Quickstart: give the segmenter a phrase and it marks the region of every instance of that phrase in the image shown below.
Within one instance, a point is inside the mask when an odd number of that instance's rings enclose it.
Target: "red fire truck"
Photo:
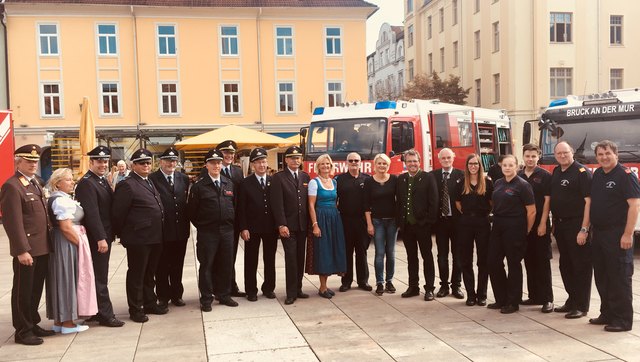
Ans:
[[[456,155],[453,167],[464,168],[465,157],[471,153],[480,153],[486,170],[496,162],[498,155],[512,152],[510,120],[504,111],[465,106],[445,103],[434,100],[413,100],[409,101],[384,101],[366,104],[360,103],[346,104],[336,107],[319,107],[314,110],[309,128],[302,131],[305,147],[304,170],[315,176],[314,161],[319,155],[327,153],[333,158],[337,173],[347,172],[346,156],[351,152],[358,152],[362,158],[361,171],[373,174],[372,160],[378,153],[385,153],[391,157],[390,173],[398,174],[405,170],[401,157],[405,151],[414,148],[420,152],[423,164],[422,168],[428,171],[438,166],[437,155],[441,149],[447,147],[452,149]]]

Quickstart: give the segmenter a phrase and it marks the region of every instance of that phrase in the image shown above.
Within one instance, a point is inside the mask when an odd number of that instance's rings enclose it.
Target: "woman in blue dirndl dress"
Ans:
[[[341,274],[346,272],[346,256],[343,226],[337,206],[337,188],[336,181],[331,178],[333,164],[330,155],[320,155],[316,161],[316,169],[318,176],[309,183],[308,193],[309,197],[309,212],[312,224],[313,240],[312,265],[310,272],[319,275],[320,284],[319,295],[330,299],[335,293],[327,287],[328,276],[334,274]]]

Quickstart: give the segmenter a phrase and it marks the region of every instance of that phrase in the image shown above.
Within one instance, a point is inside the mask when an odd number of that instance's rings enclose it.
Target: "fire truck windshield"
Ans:
[[[317,155],[325,153],[338,156],[337,158],[344,158],[349,152],[357,152],[364,158],[368,156],[370,158],[379,153],[383,153],[385,149],[386,127],[387,123],[385,119],[375,118],[369,118],[365,119],[345,119],[313,122],[310,126],[308,134],[307,151],[307,155]]]
[[[638,127],[640,123],[640,119],[635,118],[619,119],[596,119],[572,122],[552,123],[541,131],[542,158],[541,163],[546,164],[555,164],[555,158],[553,152],[554,146],[560,141],[567,141],[575,150],[574,158],[579,162],[586,164],[597,164],[594,152],[595,146],[599,141],[607,139],[618,144],[619,162],[640,162],[640,137],[638,133]]]

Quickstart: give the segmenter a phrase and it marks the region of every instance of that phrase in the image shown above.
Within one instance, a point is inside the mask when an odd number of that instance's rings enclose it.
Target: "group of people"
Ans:
[[[335,177],[332,157],[321,154],[315,161],[316,178],[301,170],[302,150],[294,145],[284,153],[285,169],[269,175],[266,149],[254,148],[249,155],[253,173],[246,178],[234,163],[237,144],[229,139],[207,153],[201,177],[192,185],[186,175],[176,171],[178,152],[170,147],[160,157],[160,169],[151,173],[153,155],[144,148],[131,155],[131,172],[113,188],[107,176],[111,150],[101,145],[88,153],[91,168],[74,187],[71,169],[57,169],[47,184],[52,193],[48,200],[35,175],[41,149],[33,144],[15,150],[16,174],[1,187],[0,204],[13,258],[12,315],[16,342],[28,345],[42,344],[44,336],[85,331],[89,326],[73,322],[83,316],[110,328],[124,325],[114,314],[107,286],[109,255],[116,234],[127,251],[126,295],[131,321],[145,323],[149,314],[166,314],[170,303],[184,307],[182,273],[191,222],[197,230],[196,252],[199,263],[200,310],[210,313],[214,301],[233,308],[239,304],[231,297],[245,297],[252,302],[258,301],[257,268],[261,243],[265,277],[259,291],[268,299],[276,298],[275,256],[279,238],[285,254],[286,306],[310,296],[302,290],[303,273],[319,275],[318,295],[330,299],[336,294],[328,285],[329,275],[340,275],[340,293],[350,290],[354,279],[361,290],[370,291],[367,251],[371,238],[375,247],[375,294],[394,293],[395,245],[399,229],[407,253],[408,287],[401,297],[420,296],[419,253],[422,259],[424,300],[430,301],[450,295],[464,300],[461,284],[465,283],[467,306],[486,306],[489,279],[496,300],[487,307],[508,314],[517,311],[520,305],[542,305],[542,312],[564,312],[566,318],[580,318],[588,313],[592,269],[602,301],[600,316],[589,321],[611,331],[626,331],[632,328],[631,276],[633,271],[632,234],[640,203],[638,177],[618,163],[616,143],[604,140],[594,147],[599,166],[592,177],[589,169],[573,160],[573,149],[565,141],[555,145],[557,165],[552,174],[537,166],[541,150],[535,145],[523,146],[524,167],[519,169],[516,157],[508,154],[501,159],[501,174],[494,179],[485,175],[479,154],[470,154],[463,170],[453,168],[455,153],[446,147],[437,154],[441,168],[428,172],[421,169],[421,153],[411,149],[402,154],[406,171],[398,176],[389,173],[391,159],[384,154],[375,155],[372,175],[361,173],[361,156],[354,152],[347,155],[348,171]],[[560,271],[569,298],[562,307],[554,308],[550,266],[552,229],[560,252]],[[53,331],[40,328],[37,309],[45,281],[47,285],[47,317],[54,320]],[[237,285],[234,268],[239,238],[244,239],[244,293]],[[440,286],[436,292],[432,232],[436,241]],[[528,299],[522,300],[523,279],[521,263],[524,258],[527,271]],[[473,271],[474,245],[478,272]]]

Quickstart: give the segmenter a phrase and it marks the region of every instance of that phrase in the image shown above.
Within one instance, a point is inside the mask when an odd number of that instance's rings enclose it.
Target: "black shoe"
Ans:
[[[34,327],[32,329],[33,334],[37,337],[47,337],[55,335],[55,332],[52,330],[46,330],[37,325],[34,325]]]
[[[441,298],[446,296],[449,295],[450,291],[448,286],[441,286],[439,289],[438,293],[437,291],[436,297]]]
[[[263,295],[268,299],[275,299],[276,297],[275,293],[272,291],[270,292],[263,292]]]
[[[331,289],[329,288],[328,287],[326,291],[332,296],[335,296],[335,292]]]
[[[452,295],[457,299],[464,299],[464,295],[461,291],[459,287],[456,287],[452,288]]]
[[[481,306],[486,306],[487,302],[486,301],[486,297],[478,297],[476,300],[476,305]]]
[[[505,314],[510,314],[514,313],[519,310],[519,307],[516,305],[505,305],[507,306],[503,306],[500,310],[500,313]]]
[[[300,290],[297,294],[297,298],[304,299],[310,298],[309,297],[309,295],[305,293]]]
[[[19,337],[17,334],[15,337],[15,343],[26,345],[39,345],[43,343],[43,339],[31,334],[23,337]]]
[[[554,308],[554,312],[561,313],[566,313],[571,312],[571,308],[566,304],[562,305],[564,306]]]
[[[323,292],[319,291],[318,293],[321,297],[329,299],[333,298],[331,297],[333,296],[329,293],[328,289]]]
[[[251,302],[254,302],[258,300],[257,295],[247,295],[247,300]]]
[[[360,289],[366,291],[372,291],[372,286],[367,283],[363,284],[359,284],[358,287]]]
[[[211,304],[201,304],[200,308],[202,312],[210,312],[212,311],[212,307]]]
[[[587,313],[582,311],[577,310],[573,310],[566,314],[565,313],[565,318],[570,319],[575,319],[580,318],[584,316],[586,316]]]
[[[610,332],[620,332],[629,331],[633,328],[628,327],[624,327],[616,325],[606,325],[604,328],[605,331]]]
[[[527,299],[521,302],[518,304],[526,306],[538,305],[542,305],[544,303],[541,303],[532,299]]]
[[[465,304],[468,306],[473,306],[477,303],[476,302],[475,298],[469,298],[467,299]]]
[[[488,309],[500,309],[504,306],[502,304],[495,302],[497,303],[492,303],[488,305],[487,306]]]
[[[135,322],[140,323],[144,323],[148,321],[150,319],[143,313],[142,312],[138,313],[130,314],[130,319]]]
[[[388,293],[392,294],[396,292],[396,288],[395,287],[391,281],[387,282],[386,281],[385,291]]]
[[[424,300],[427,301],[433,301],[435,298],[433,290],[429,290],[425,292]]]
[[[168,308],[168,301],[163,300],[159,300],[158,302],[158,306],[160,306],[162,308]]]
[[[224,297],[221,297],[219,300],[219,304],[222,304],[231,307],[237,307],[238,305],[238,303],[228,296]]]
[[[350,288],[351,290],[351,285],[342,285],[339,287],[339,291],[341,292],[345,292],[349,290]]]
[[[551,302],[548,302],[544,303],[541,309],[541,312],[544,313],[549,313],[553,312],[554,308],[554,304]]]
[[[85,319],[85,322],[99,322],[103,319],[99,316],[101,315],[96,314],[87,319]]]
[[[296,299],[297,298],[289,298],[288,296],[285,300],[285,305],[290,305],[294,303]]]
[[[182,298],[176,298],[172,299],[172,304],[179,307],[183,306],[187,305],[186,304]]]
[[[169,312],[167,307],[163,307],[157,304],[155,305],[145,306],[144,309],[144,314],[148,314],[163,315]]]
[[[420,289],[416,286],[414,287],[409,287],[405,292],[401,294],[402,298],[406,298],[410,297],[417,296],[420,294]]]
[[[239,290],[234,290],[229,294],[233,297],[246,297],[247,295],[246,293]]]
[[[376,290],[376,294],[378,295],[382,295],[384,293],[385,287],[384,289],[383,284],[377,284]]]
[[[112,318],[106,318],[102,319],[99,323],[101,326],[112,327],[121,327],[126,323],[122,321],[121,321],[114,317],[110,317]]]
[[[598,317],[589,319],[589,323],[595,325],[607,325],[611,322],[609,320],[601,315]]]

